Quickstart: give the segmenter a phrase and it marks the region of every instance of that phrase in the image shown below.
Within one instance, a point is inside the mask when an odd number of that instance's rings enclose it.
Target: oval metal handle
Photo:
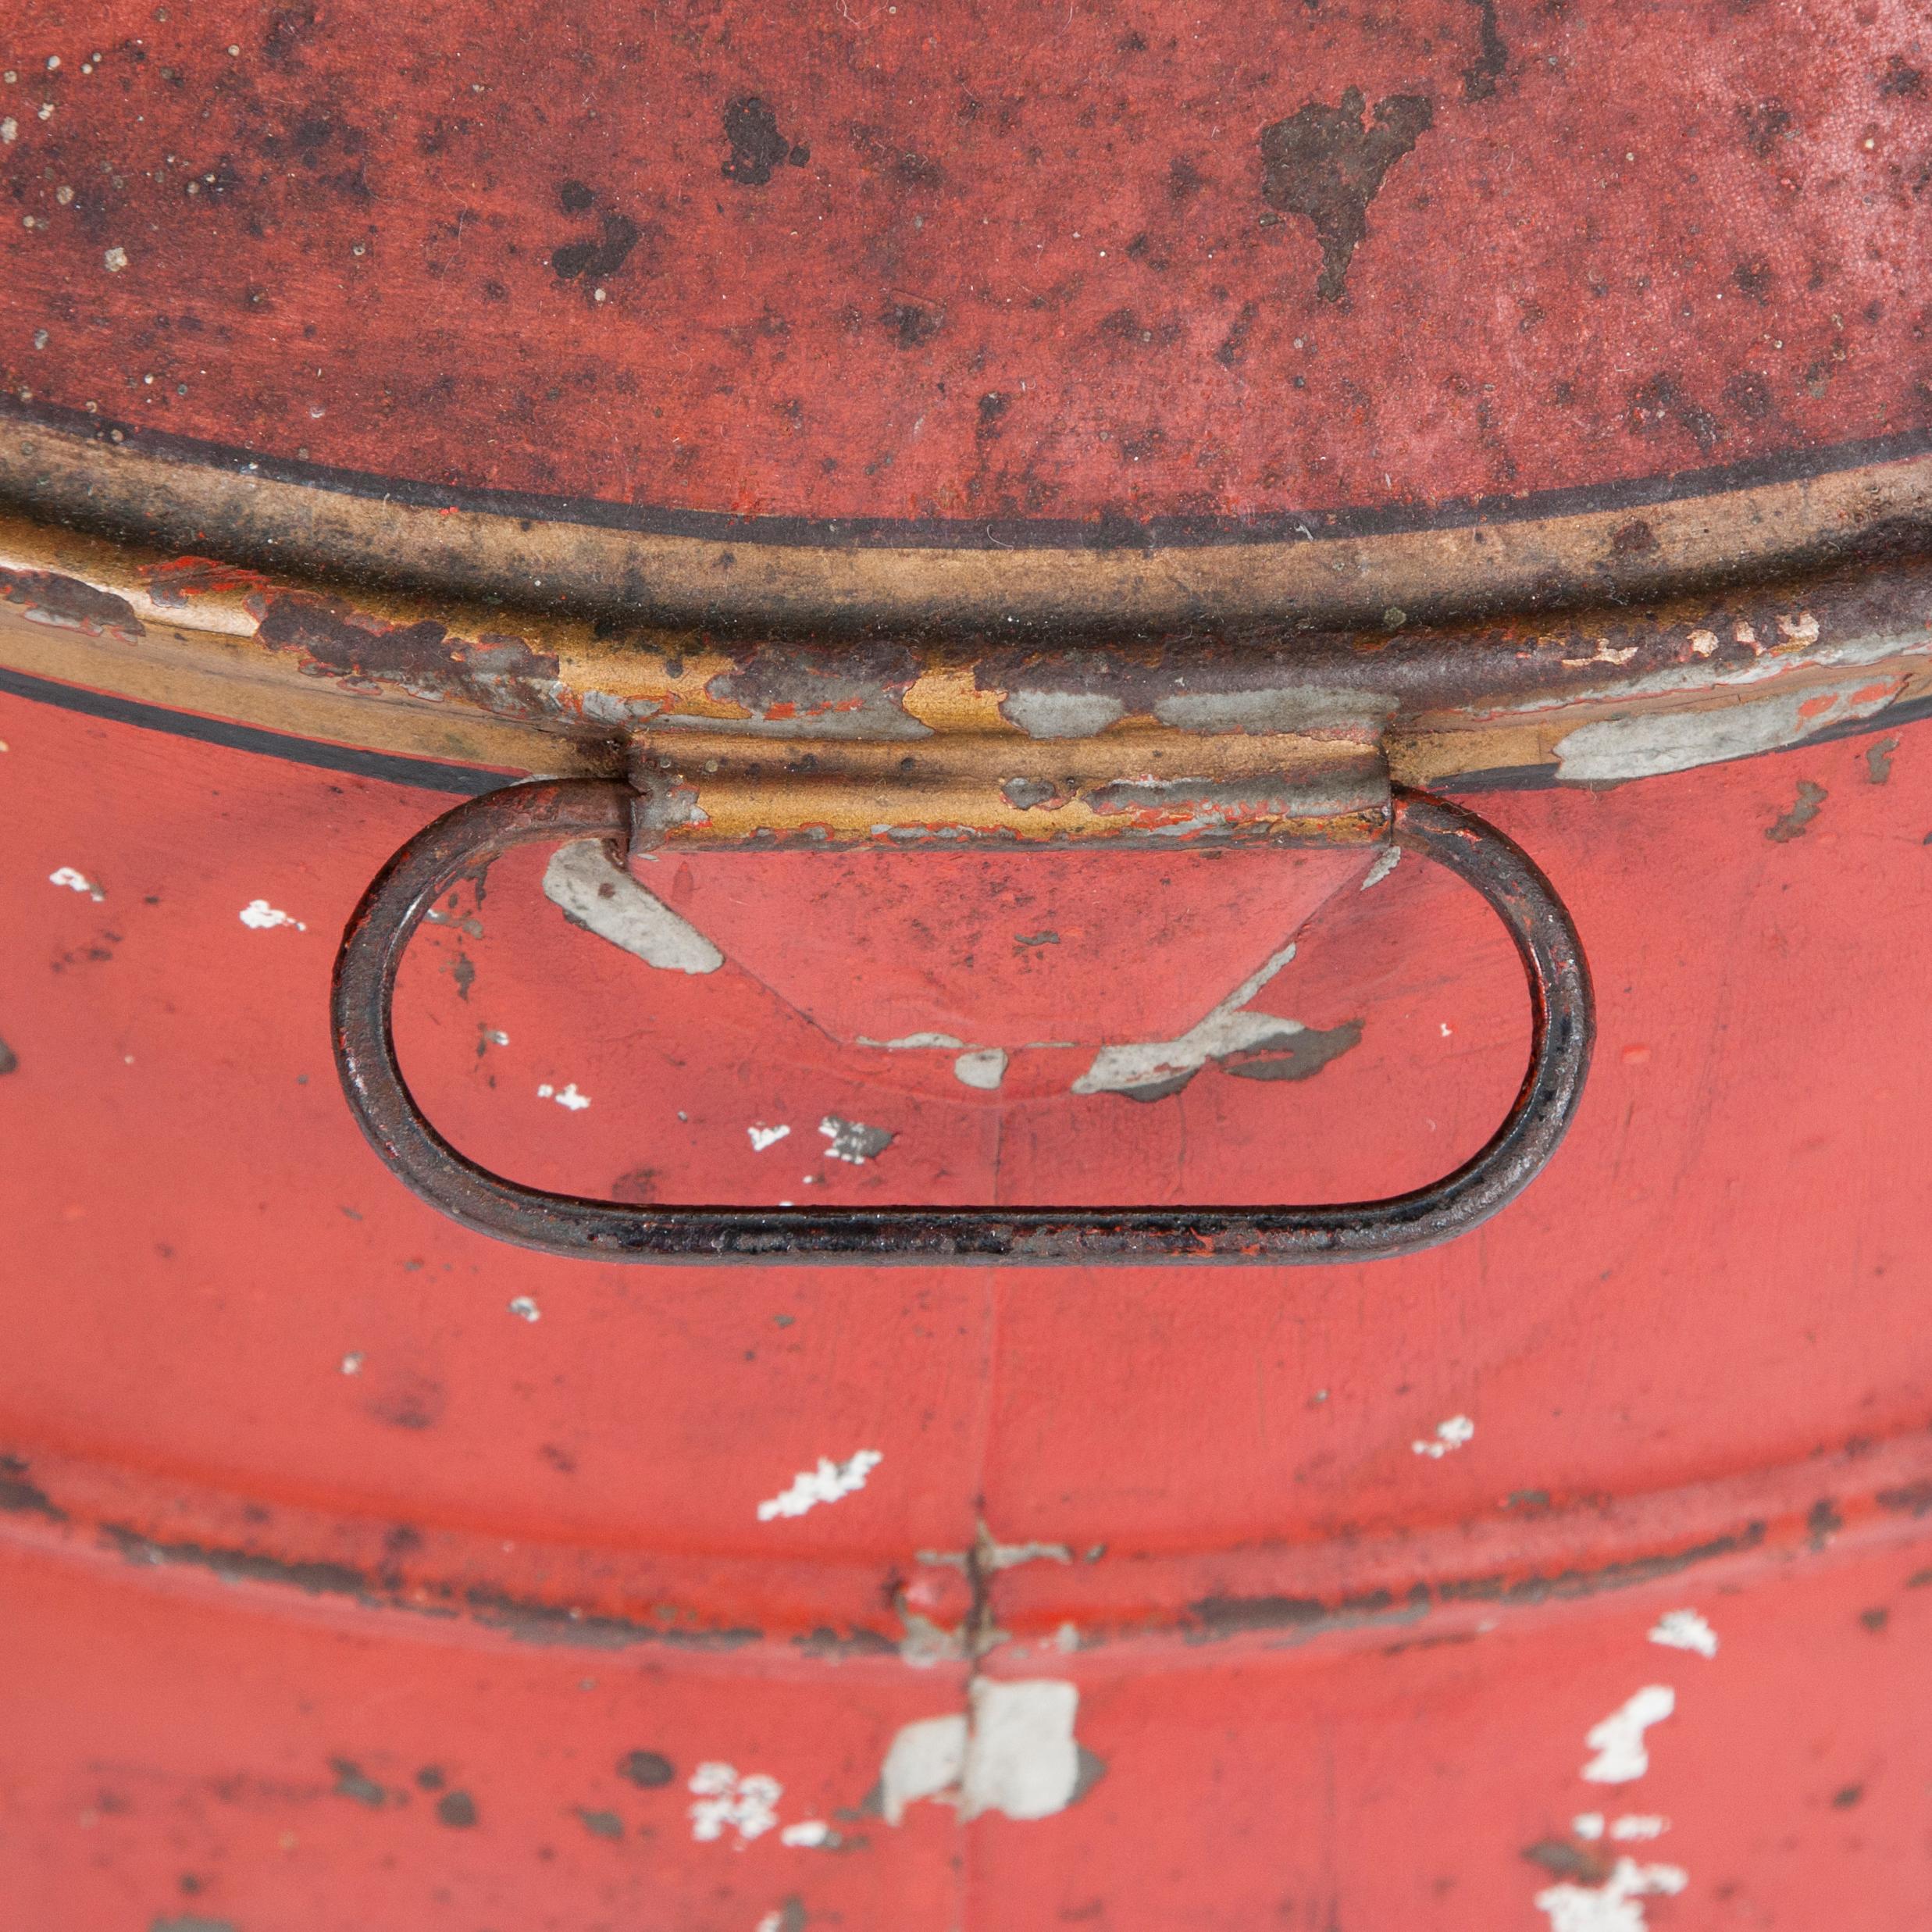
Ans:
[[[391,1009],[400,959],[415,928],[444,890],[515,845],[592,836],[628,841],[635,794],[622,783],[574,781],[513,786],[462,803],[407,841],[374,879],[348,923],[335,966],[331,1012],[337,1064],[351,1109],[380,1157],[415,1194],[472,1230],[541,1252],[618,1261],[1081,1264],[1160,1262],[1300,1264],[1367,1260],[1425,1249],[1477,1226],[1513,1199],[1549,1160],[1568,1128],[1582,1093],[1594,1037],[1593,996],[1579,940],[1567,911],[1535,865],[1511,840],[1474,814],[1419,793],[1395,793],[1394,842],[1449,869],[1481,893],[1507,929],[1524,967],[1533,1009],[1531,1061],[1510,1113],[1480,1153],[1431,1185],[1375,1201],[1302,1207],[786,1209],[639,1206],[543,1191],[508,1181],[465,1157],[440,1136],[415,1101],[397,1064]]]

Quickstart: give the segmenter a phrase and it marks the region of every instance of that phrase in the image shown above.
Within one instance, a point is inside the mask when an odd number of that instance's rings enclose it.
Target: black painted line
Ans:
[[[517,781],[515,776],[499,772],[337,746],[103,693],[0,667],[0,691],[80,714],[329,771],[465,797],[481,795]]]
[[[174,435],[54,405],[0,394],[0,418],[169,462],[420,509],[447,510],[629,533],[784,547],[1128,551],[1322,540],[1499,526],[1576,515],[1636,509],[1777,483],[1802,481],[1932,452],[1932,427],[1770,454],[1726,465],[1502,496],[1237,516],[1132,518],[1104,515],[1087,519],[815,518],[787,515],[754,516],[506,490],[433,485],[349,469],[282,459],[237,446]],[[31,500],[16,498],[31,514]]]

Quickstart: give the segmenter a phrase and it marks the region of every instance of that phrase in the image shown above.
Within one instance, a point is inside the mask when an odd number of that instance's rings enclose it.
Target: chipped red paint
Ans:
[[[1141,0],[1087,0],[1050,17],[1014,8],[668,6],[622,17],[586,0],[513,0],[480,35],[461,9],[412,22],[407,43],[372,3],[155,9],[143,0],[23,0],[0,30],[9,221],[0,230],[0,386],[13,400],[375,476],[739,517],[1099,522],[1389,513],[1739,464],[1805,465],[1831,447],[1932,430],[1918,245],[1928,166],[1923,17],[1909,4],[1576,9],[1453,0],[1176,10]]]

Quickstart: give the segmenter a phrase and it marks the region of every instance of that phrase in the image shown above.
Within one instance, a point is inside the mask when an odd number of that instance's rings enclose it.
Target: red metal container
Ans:
[[[1175,7],[448,7],[406,22],[356,0],[264,8],[22,0],[0,34],[0,1104],[8,1340],[0,1414],[0,1924],[82,1932],[733,1932],[1903,1927],[1924,1920],[1932,1562],[1922,966],[1932,879],[1932,402],[1923,214],[1932,173],[1932,28],[1909,5]]]

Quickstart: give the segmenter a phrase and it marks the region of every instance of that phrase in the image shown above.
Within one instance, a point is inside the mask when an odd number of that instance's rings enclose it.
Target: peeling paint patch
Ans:
[[[540,1310],[533,1299],[526,1296],[519,1296],[512,1299],[507,1305],[508,1311],[527,1323],[533,1324],[540,1319]]]
[[[1082,1766],[1074,1734],[1078,1691],[1072,1682],[1047,1679],[1007,1681],[981,1677],[972,1681],[970,1695],[971,1721],[961,1784],[962,1816],[969,1819],[993,1810],[1021,1821],[1045,1817],[1064,1809],[1079,1792]]]
[[[268,930],[282,927],[291,927],[299,931],[306,931],[305,924],[283,911],[271,906],[266,900],[258,898],[251,901],[238,914],[241,921],[252,930]]]
[[[966,1046],[964,1041],[949,1034],[934,1032],[921,1032],[888,1040],[880,1040],[862,1036],[857,1036],[857,1045],[892,1051],[922,1050],[958,1050]]]
[[[964,1777],[968,1740],[968,1720],[963,1713],[914,1721],[901,1727],[894,1737],[882,1765],[880,1784],[880,1806],[887,1824],[898,1826],[912,1802],[956,1793]]]
[[[996,1047],[975,1050],[961,1053],[954,1062],[954,1075],[964,1085],[979,1090],[995,1090],[1002,1084],[1008,1063],[1008,1056],[1005,1050]]]
[[[1382,882],[1395,870],[1402,857],[1402,848],[1392,845],[1378,857],[1363,878],[1358,889],[1365,891]]]
[[[857,1165],[876,1158],[890,1146],[896,1135],[892,1132],[829,1114],[820,1121],[818,1131],[829,1140],[828,1157]]]
[[[740,1774],[729,1763],[708,1761],[697,1766],[686,1787],[697,1801],[689,1807],[693,1840],[706,1842],[718,1841],[728,1828],[734,1830],[740,1843],[754,1839],[778,1826],[775,1807],[783,1788],[778,1781],[764,1773]]]
[[[545,1100],[554,1100],[558,1105],[573,1112],[582,1111],[590,1105],[590,1100],[577,1089],[573,1081],[567,1083],[561,1090],[548,1082],[540,1083],[536,1089],[536,1097]]]
[[[781,1124],[773,1128],[754,1124],[747,1129],[753,1152],[762,1152],[788,1136],[792,1131],[789,1125]]]
[[[1650,1896],[1673,1896],[1682,1892],[1689,1881],[1682,1868],[1665,1864],[1640,1866],[1627,1857],[1620,1857],[1609,1878],[1601,1886],[1584,1887],[1566,1881],[1535,1894],[1535,1903],[1549,1919],[1551,1932],[1643,1932],[1647,1923],[1642,1899]]]
[[[105,893],[102,887],[73,867],[64,865],[58,868],[48,875],[48,883],[84,893],[97,903],[105,900]]]
[[[1872,715],[1891,702],[1898,690],[1898,680],[1862,679],[1841,685],[1753,698],[1715,708],[1658,716],[1639,715],[1593,722],[1567,733],[1555,744],[1560,782],[1610,782],[1693,768],[1790,746],[1822,729]]]
[[[980,1677],[970,1686],[968,1713],[917,1721],[896,1733],[882,1766],[879,1791],[881,1809],[888,1824],[897,1825],[911,1802],[929,1798],[956,1804],[964,1820],[994,1811],[1019,1821],[1047,1817],[1063,1809],[1082,1794],[1100,1766],[1079,1748],[1074,1735],[1078,1699],[1077,1686],[1065,1681],[1047,1679],[1007,1681]]]
[[[799,1517],[819,1504],[835,1502],[864,1488],[869,1473],[883,1460],[881,1452],[861,1449],[841,1464],[822,1456],[813,1470],[799,1472],[787,1490],[757,1505],[757,1517],[761,1522]]]
[[[1474,1436],[1476,1428],[1471,1418],[1458,1414],[1438,1423],[1431,1438],[1412,1442],[1413,1453],[1438,1460],[1465,1445]]]
[[[1682,1609],[1666,1612],[1648,1634],[1649,1641],[1665,1647],[1693,1652],[1708,1659],[1716,1656],[1720,1641],[1709,1622],[1695,1609]]]
[[[1896,736],[1881,739],[1868,747],[1866,752],[1867,781],[1876,785],[1883,785],[1889,782],[1892,760],[1899,747],[1900,741]]]
[[[1641,1777],[1649,1768],[1645,1735],[1649,1728],[1669,1717],[1675,1709],[1674,1691],[1668,1686],[1651,1685],[1639,1689],[1620,1708],[1593,1727],[1586,1735],[1586,1743],[1595,1754],[1580,1773],[1586,1781],[1614,1784],[1629,1782]]]
[[[1304,1028],[1299,1021],[1242,1011],[1270,980],[1296,956],[1292,942],[1274,954],[1188,1032],[1172,1040],[1102,1048],[1071,1089],[1078,1096],[1110,1091],[1136,1100],[1151,1100],[1178,1091],[1210,1060],[1237,1053],[1288,1046]]]
[[[712,943],[636,881],[628,872],[611,862],[601,841],[576,840],[558,849],[546,866],[542,889],[570,921],[658,968],[696,975],[716,971],[725,963],[724,955]]]

